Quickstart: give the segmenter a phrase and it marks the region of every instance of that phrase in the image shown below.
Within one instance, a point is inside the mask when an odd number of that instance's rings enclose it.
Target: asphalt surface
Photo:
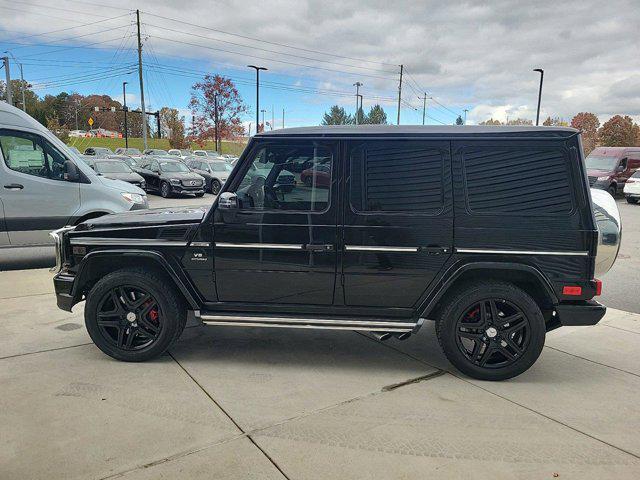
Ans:
[[[603,293],[599,300],[604,304],[610,307],[631,312],[640,313],[640,300],[637,296],[640,289],[640,205],[630,205],[623,199],[618,199],[617,203],[620,210],[623,226],[622,244],[618,258],[612,270],[603,277]],[[0,250],[0,270],[15,270],[50,267],[55,263],[53,247],[38,247],[36,248],[13,248]],[[211,205],[215,197],[207,193],[201,198],[192,197],[164,199],[155,195],[149,195],[150,208],[158,208],[189,205],[194,206]]]

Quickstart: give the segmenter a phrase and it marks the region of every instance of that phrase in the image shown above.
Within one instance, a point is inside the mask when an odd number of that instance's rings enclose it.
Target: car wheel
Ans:
[[[211,181],[210,190],[212,194],[217,195],[218,195],[222,187],[222,186],[219,180],[215,179]]]
[[[160,193],[163,198],[169,198],[171,194],[171,189],[170,185],[166,182],[162,182],[160,190]]]
[[[611,196],[615,198],[616,194],[617,194],[617,190],[615,185],[610,185],[607,190],[611,195]]]
[[[200,192],[202,193],[198,193],[194,194],[196,198],[197,197],[202,197],[204,196],[204,192]]]
[[[636,198],[627,197],[626,200],[629,204],[636,204],[638,203],[638,199]]]
[[[308,177],[305,177],[304,182],[307,187],[312,187],[312,178],[310,176],[306,176]]]
[[[491,281],[468,284],[451,295],[440,309],[436,322],[436,330],[439,343],[449,361],[461,372],[471,377],[482,380],[503,380],[514,377],[524,372],[533,365],[539,356],[544,345],[546,330],[543,315],[537,303],[524,291],[512,284]]]
[[[162,354],[178,339],[186,324],[186,310],[179,296],[166,280],[148,271],[140,269],[124,269],[109,274],[96,283],[88,294],[84,312],[86,328],[95,345],[106,354],[118,360],[135,362],[149,360]]]

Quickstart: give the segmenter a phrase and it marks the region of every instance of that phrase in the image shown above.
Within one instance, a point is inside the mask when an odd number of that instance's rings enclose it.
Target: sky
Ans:
[[[519,117],[535,120],[539,78],[534,68],[545,69],[540,118],[559,117],[568,120],[581,110],[596,113],[602,122],[616,114],[627,114],[640,121],[640,1],[615,1],[492,1],[488,2],[363,0],[357,1],[273,0],[255,1],[89,0],[0,0],[0,52],[9,51],[13,78],[19,77],[18,61],[23,65],[24,75],[40,95],[74,91],[82,94],[101,93],[122,101],[122,82],[128,81],[127,104],[139,106],[134,8],[141,10],[145,94],[148,110],[174,106],[190,121],[188,104],[191,86],[207,72],[232,78],[249,110],[243,119],[255,131],[255,73],[245,65],[254,64],[269,68],[261,74],[260,110],[265,109],[265,121],[275,117],[275,128],[281,128],[283,108],[286,127],[319,124],[323,114],[333,104],[343,105],[351,114],[355,108],[355,83],[359,81],[365,111],[378,102],[385,108],[390,123],[396,123],[400,63],[404,66],[401,124],[422,124],[423,98],[427,94],[426,124],[451,124],[465,109],[469,125],[491,118],[503,120]]]

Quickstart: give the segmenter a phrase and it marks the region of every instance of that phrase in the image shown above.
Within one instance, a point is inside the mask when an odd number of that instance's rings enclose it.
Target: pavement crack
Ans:
[[[545,345],[545,348],[547,348],[579,359],[608,368],[609,368],[628,374],[638,377],[640,377],[640,375],[633,372],[616,367],[606,364],[593,360],[565,351],[556,347]]]
[[[79,347],[94,344],[91,342],[84,343],[73,345],[42,350],[41,351],[29,352],[18,354],[1,357],[0,356],[0,360],[2,360],[32,355],[67,349]]]
[[[640,332],[627,329],[611,325],[607,324],[602,324],[602,326],[630,333],[638,335],[640,334]]]
[[[418,383],[434,378],[441,376],[447,373],[443,370],[438,370],[438,371],[430,373],[426,375],[421,376],[401,382],[385,386],[382,389],[383,392],[393,391],[394,390],[405,386],[414,384]]]
[[[214,404],[236,427],[248,439],[267,459],[281,474],[285,479],[290,480],[290,479],[270,455],[252,438],[251,434],[246,432],[240,425],[212,396],[179,361],[175,357],[171,352],[167,352],[168,354],[174,361],[202,391]]]

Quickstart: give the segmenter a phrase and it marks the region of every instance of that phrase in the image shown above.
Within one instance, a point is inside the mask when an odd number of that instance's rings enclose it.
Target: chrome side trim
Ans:
[[[97,246],[112,245],[143,246],[172,247],[185,247],[188,242],[180,241],[142,239],[122,238],[104,238],[82,237],[75,237],[70,240],[70,245],[95,245]]]
[[[561,256],[587,256],[590,254],[586,251],[546,251],[524,250],[505,250],[483,249],[476,249],[456,248],[456,253],[466,253],[489,254],[501,254],[524,255],[538,255]]]
[[[189,245],[192,247],[209,247],[212,245],[208,242],[193,242]]]
[[[305,245],[299,244],[282,244],[260,243],[235,243],[217,242],[213,245],[216,247],[223,248],[248,249],[273,249],[296,250],[303,250]]]
[[[222,315],[201,314],[202,323],[213,325],[243,326],[255,326],[288,328],[309,328],[326,329],[376,331],[388,331],[399,332],[412,331],[416,326],[415,322],[368,321],[358,320],[307,318],[267,317],[251,316]]]
[[[387,246],[369,246],[349,245],[345,245],[345,251],[373,252],[387,252],[410,253],[416,253],[419,251],[419,247],[409,247]]]

